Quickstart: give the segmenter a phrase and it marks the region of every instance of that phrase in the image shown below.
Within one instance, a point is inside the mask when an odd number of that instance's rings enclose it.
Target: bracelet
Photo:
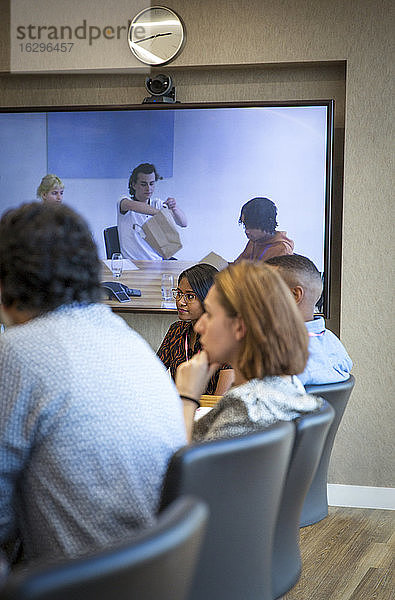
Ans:
[[[189,400],[197,404],[198,408],[200,408],[201,404],[199,400],[186,395],[180,394],[181,399],[184,399]]]

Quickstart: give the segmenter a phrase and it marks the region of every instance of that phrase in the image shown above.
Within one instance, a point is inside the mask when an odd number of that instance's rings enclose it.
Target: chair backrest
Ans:
[[[323,385],[310,385],[304,386],[307,392],[321,397],[328,401],[335,410],[335,417],[330,428],[327,436],[319,465],[306,497],[301,516],[300,526],[303,527],[317,522],[326,517],[328,513],[327,488],[327,476],[330,458],[336,434],[341,420],[351,393],[355,383],[354,377],[350,375],[349,379],[343,382]]]
[[[201,498],[209,505],[210,517],[189,600],[239,600],[244,597],[250,600],[271,600],[271,563],[273,536],[284,481],[288,466],[295,433],[295,426],[290,422],[280,422],[265,430],[234,438],[201,443],[181,449],[172,457],[165,480],[162,498],[162,508],[181,494],[191,494]]]
[[[2,600],[106,600],[113,598],[120,600],[129,600],[134,597],[143,600],[151,600],[158,597],[164,600],[186,600],[188,595],[208,515],[207,505],[197,499],[183,497],[174,502],[159,518],[155,525],[137,535],[133,540],[116,549],[108,550],[92,555],[70,560],[56,566],[34,567],[18,572],[13,572],[1,594]]]
[[[120,253],[120,246],[119,239],[118,230],[117,226],[111,226],[113,227],[105,228],[103,232],[106,252],[107,259],[111,259],[113,253]]]
[[[320,460],[327,434],[335,415],[334,409],[325,401],[322,407],[313,413],[302,416],[295,420],[296,434],[292,453],[284,488],[274,538],[272,571],[273,575],[273,597],[278,598],[287,593],[295,584],[299,578],[302,566],[299,543],[299,522],[304,500]]]

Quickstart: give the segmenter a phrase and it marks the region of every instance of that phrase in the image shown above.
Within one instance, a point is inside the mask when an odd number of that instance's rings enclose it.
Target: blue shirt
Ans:
[[[72,556],[112,545],[152,522],[157,509],[163,477],[172,453],[186,443],[181,401],[163,366],[145,341],[105,305],[66,306],[23,324],[9,328],[0,337],[0,549],[6,542],[21,538],[26,559],[47,557],[56,558]]]
[[[298,376],[304,385],[337,383],[348,379],[352,366],[352,362],[342,343],[335,334],[325,328],[325,322],[323,317],[318,317],[313,320],[305,323],[309,336],[309,358],[304,372]]]

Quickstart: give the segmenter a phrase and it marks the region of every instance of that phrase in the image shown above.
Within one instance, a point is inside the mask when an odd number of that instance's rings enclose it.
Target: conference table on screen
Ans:
[[[110,300],[104,301],[112,308],[114,312],[134,312],[157,313],[176,313],[175,301],[167,302],[163,302],[161,295],[161,282],[162,274],[169,273],[174,276],[174,285],[176,287],[179,274],[186,269],[196,264],[196,261],[168,260],[155,260],[151,261],[132,261],[137,268],[136,270],[124,270],[120,278],[114,279],[110,269],[103,262],[102,281],[117,281],[129,288],[137,289],[141,290],[141,297],[131,297],[130,301],[122,303],[116,300]]]

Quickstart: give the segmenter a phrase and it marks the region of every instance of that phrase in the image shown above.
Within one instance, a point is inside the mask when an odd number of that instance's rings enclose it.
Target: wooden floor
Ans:
[[[395,600],[394,574],[395,570],[394,556],[395,546],[395,511],[368,509],[340,508],[330,507],[328,517],[317,524],[301,529],[301,545],[303,565],[302,575],[297,585],[285,596],[283,600]]]

